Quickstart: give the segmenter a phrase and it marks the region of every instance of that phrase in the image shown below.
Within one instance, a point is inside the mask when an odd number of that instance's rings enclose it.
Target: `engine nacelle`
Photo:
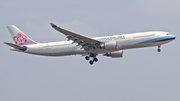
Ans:
[[[106,56],[114,58],[118,58],[123,57],[123,50],[118,50],[120,51],[110,52],[107,53],[103,55]]]
[[[120,50],[124,48],[115,41],[109,41],[111,42],[107,42],[103,44],[101,44],[101,48],[103,49],[107,49],[111,50],[112,49],[116,49]]]
[[[117,49],[117,42],[115,41],[109,41],[111,42],[107,42],[103,44],[101,44],[101,48],[104,49]]]

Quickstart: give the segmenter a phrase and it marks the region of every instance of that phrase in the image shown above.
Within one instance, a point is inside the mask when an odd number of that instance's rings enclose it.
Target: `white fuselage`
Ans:
[[[167,32],[154,31],[152,32],[147,32],[128,34],[116,35],[110,36],[98,37],[92,38],[99,41],[106,42],[115,41],[119,47],[116,49],[109,50],[103,49],[96,49],[91,52],[100,54],[108,52],[110,52],[127,49],[138,48],[144,47],[159,46],[163,44],[167,43],[175,39],[175,36],[171,35]],[[61,41],[59,42],[41,43],[30,45],[26,45],[27,49],[26,51],[21,51],[21,52],[29,53],[32,54],[50,56],[57,56],[74,55],[79,54],[83,55],[87,55],[89,52],[90,51],[85,51],[81,46],[77,46],[77,42],[72,44],[73,41]],[[13,49],[10,50],[20,51],[20,50]]]

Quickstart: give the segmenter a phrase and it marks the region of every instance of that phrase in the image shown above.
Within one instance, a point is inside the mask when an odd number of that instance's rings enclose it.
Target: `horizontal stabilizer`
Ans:
[[[23,51],[27,50],[27,47],[25,46],[19,46],[11,43],[3,42],[6,44],[16,49],[23,50]]]

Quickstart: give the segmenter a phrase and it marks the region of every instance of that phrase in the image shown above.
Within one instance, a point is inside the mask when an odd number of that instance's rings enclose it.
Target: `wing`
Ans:
[[[77,34],[61,28],[52,23],[50,23],[52,27],[53,28],[58,31],[62,33],[67,36],[68,40],[72,40],[74,44],[75,43],[78,43],[78,45],[81,45],[83,49],[84,47],[85,50],[89,50],[91,48],[100,48],[101,41],[96,40],[88,37]]]

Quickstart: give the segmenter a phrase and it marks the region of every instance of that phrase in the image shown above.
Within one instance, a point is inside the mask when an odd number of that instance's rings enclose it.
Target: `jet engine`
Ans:
[[[123,50],[118,50],[120,51],[110,52],[109,52],[103,55],[103,56],[107,56],[113,58],[118,58],[123,57]]]
[[[120,45],[118,45],[116,41],[109,41],[111,42],[107,42],[100,45],[102,49],[108,49],[106,50],[110,49],[108,50],[118,49],[119,50],[124,48]]]
[[[103,44],[101,44],[101,48],[104,49],[116,49],[117,45],[116,41],[109,41],[111,42],[107,42]]]

